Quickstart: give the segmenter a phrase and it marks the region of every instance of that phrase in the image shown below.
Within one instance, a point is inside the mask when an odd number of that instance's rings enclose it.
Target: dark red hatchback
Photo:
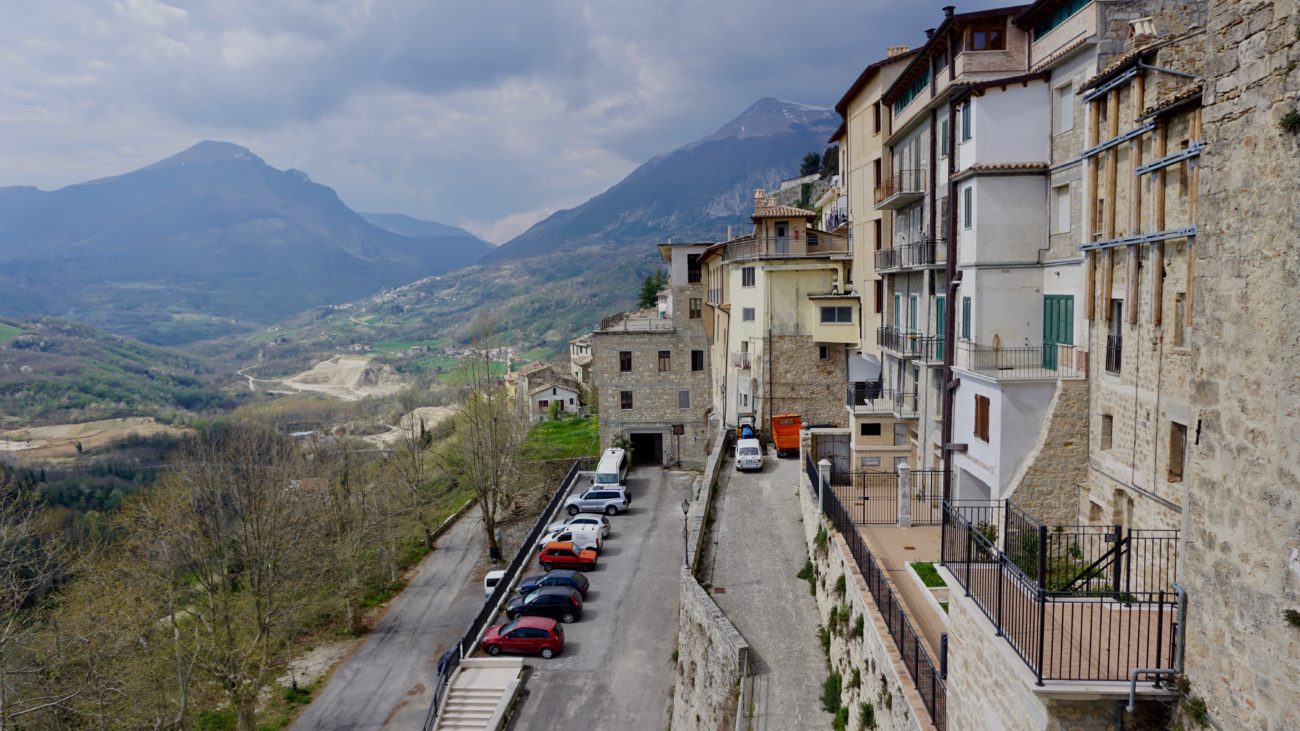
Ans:
[[[565,642],[563,629],[555,619],[532,616],[522,616],[517,619],[490,627],[485,633],[481,643],[485,652],[494,656],[503,652],[536,655],[549,659],[562,651]]]

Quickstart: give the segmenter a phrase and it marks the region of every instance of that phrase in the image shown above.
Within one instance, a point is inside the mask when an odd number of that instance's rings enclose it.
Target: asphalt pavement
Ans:
[[[532,657],[524,661],[532,667],[521,698],[507,729],[665,729],[669,722],[669,701],[675,677],[672,657],[678,613],[680,571],[683,555],[681,501],[688,497],[698,474],[647,467],[634,469],[629,478],[632,501],[630,510],[611,519],[612,530],[595,570],[589,574],[591,585],[581,621],[565,626],[566,646],[562,655],[549,661]]]
[[[292,727],[295,731],[326,730],[420,729],[436,682],[436,662],[442,653],[457,642],[482,605],[484,595],[476,568],[487,553],[480,512],[474,507],[440,538],[434,551],[425,558],[414,578],[395,600],[377,626],[335,672],[330,680]]]

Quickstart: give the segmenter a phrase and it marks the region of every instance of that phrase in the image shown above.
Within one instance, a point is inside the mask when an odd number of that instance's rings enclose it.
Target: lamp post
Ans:
[[[688,499],[683,499],[681,506],[683,514],[683,545],[684,549],[683,556],[683,568],[689,568],[689,562],[688,557],[689,553],[688,536],[688,515],[690,507],[690,503]]]

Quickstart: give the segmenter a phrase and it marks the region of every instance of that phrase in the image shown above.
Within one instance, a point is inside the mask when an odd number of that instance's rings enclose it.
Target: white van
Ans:
[[[604,451],[599,461],[592,483],[597,488],[607,488],[619,486],[624,486],[628,469],[628,460],[626,450],[619,448],[609,448]]]
[[[737,440],[735,451],[735,466],[737,470],[761,470],[763,465],[763,459],[761,446],[759,440],[751,438]]]
[[[495,570],[487,572],[484,579],[485,598],[490,598],[496,586],[506,574],[506,570]]]

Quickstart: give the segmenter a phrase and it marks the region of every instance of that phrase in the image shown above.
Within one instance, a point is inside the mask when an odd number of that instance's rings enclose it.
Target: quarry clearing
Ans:
[[[397,426],[390,426],[388,431],[363,437],[367,441],[380,446],[389,446],[399,441],[402,437],[415,424],[418,432],[418,423],[423,422],[425,430],[431,430],[445,420],[455,416],[456,408],[445,406],[418,407],[401,417]]]
[[[45,459],[77,456],[79,442],[83,451],[91,451],[103,447],[129,436],[152,436],[162,434],[177,436],[185,434],[188,430],[164,425],[149,417],[130,417],[79,423],[33,427],[0,432],[0,453],[15,453],[29,459]]]
[[[353,401],[372,396],[388,396],[400,392],[406,384],[400,376],[388,365],[372,363],[374,357],[366,355],[337,355],[318,363],[310,369],[279,382],[284,386],[296,391],[318,393],[344,400]]]

